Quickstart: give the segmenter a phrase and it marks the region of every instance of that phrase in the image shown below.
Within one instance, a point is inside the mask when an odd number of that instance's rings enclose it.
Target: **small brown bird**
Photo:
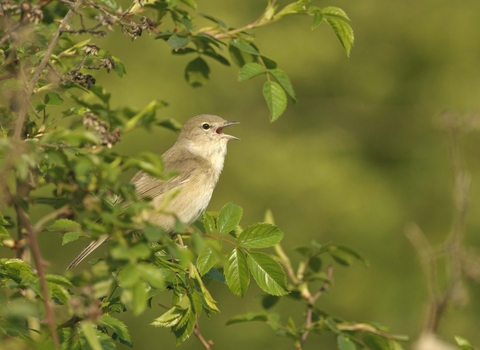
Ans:
[[[163,203],[166,194],[179,190],[178,194],[169,201],[162,212],[155,212],[149,217],[149,221],[172,233],[174,229],[175,220],[174,216],[166,213],[174,213],[180,221],[187,225],[193,223],[207,207],[224,165],[224,161],[227,151],[227,142],[232,139],[239,140],[238,138],[223,133],[223,129],[227,126],[240,123],[225,120],[215,115],[202,114],[189,119],[184,125],[175,144],[162,155],[165,172],[174,170],[179,174],[167,181],[151,177],[142,171],[136,173],[130,182],[134,184],[137,192],[142,197],[151,197],[153,208],[159,208]],[[75,267],[93,251],[109,238],[105,235],[92,242],[74,259],[67,269]]]

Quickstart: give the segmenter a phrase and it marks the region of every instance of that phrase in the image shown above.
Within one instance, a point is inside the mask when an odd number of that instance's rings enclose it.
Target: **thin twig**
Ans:
[[[41,288],[43,296],[44,305],[46,313],[47,322],[49,326],[55,350],[60,348],[58,335],[56,331],[55,317],[53,311],[52,302],[49,296],[43,261],[36,236],[37,232],[31,223],[27,213],[23,209],[23,208],[15,202],[15,208],[19,218],[23,226],[26,230],[28,234],[27,240],[32,251],[39,278]]]
[[[213,342],[210,340],[207,341],[202,335],[199,326],[198,319],[197,317],[195,324],[193,332],[204,348],[206,350],[211,350],[212,348]]]
[[[83,4],[83,0],[77,0],[74,8],[69,10],[61,22],[59,26],[53,35],[52,39],[47,48],[43,57],[35,71],[32,77],[28,83],[25,87],[25,93],[29,101],[33,92],[37,82],[43,72],[49,61],[51,56],[55,49],[59,39],[61,33],[66,27],[76,12],[80,9]],[[17,139],[20,139],[29,104],[24,102],[21,106],[15,126],[13,137]]]
[[[307,301],[306,322],[305,326],[305,330],[302,334],[300,341],[300,345],[299,349],[303,349],[304,345],[309,333],[312,326],[312,321],[314,306],[315,301],[325,292],[327,291],[332,279],[333,275],[333,267],[331,264],[327,269],[326,276],[327,274],[327,280],[323,284],[319,290]]]

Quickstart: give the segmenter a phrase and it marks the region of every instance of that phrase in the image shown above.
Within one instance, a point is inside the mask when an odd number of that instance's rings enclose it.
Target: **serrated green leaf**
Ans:
[[[168,44],[175,50],[177,50],[187,45],[191,40],[191,38],[190,37],[180,36],[176,34],[172,34],[167,41]]]
[[[184,341],[189,338],[189,337],[193,331],[195,325],[196,317],[195,313],[192,311],[191,307],[189,307],[177,326],[173,327],[172,331],[176,338],[175,344],[178,346],[180,344]]]
[[[272,122],[278,119],[279,116],[285,111],[287,104],[287,98],[284,89],[277,83],[273,81],[266,81],[263,88],[263,95],[270,111],[270,121]]]
[[[348,58],[350,56],[350,52],[352,47],[354,43],[354,35],[353,31],[351,27],[348,23],[341,19],[333,18],[326,18],[327,22],[331,27],[340,41],[345,50]]]
[[[267,72],[267,69],[261,65],[257,63],[253,62],[248,62],[250,63],[247,63],[240,69],[238,77],[238,81],[245,81],[250,79],[258,75],[263,74]]]
[[[265,248],[270,247],[278,243],[282,240],[283,236],[283,232],[275,226],[270,224],[264,223],[260,223],[258,224],[252,225],[244,229],[238,237],[238,242],[241,247],[246,248]]]
[[[286,73],[282,70],[278,69],[273,69],[269,71],[272,75],[273,75],[295,103],[297,102],[295,95],[295,92],[291,83],[290,79]]]
[[[185,70],[185,78],[189,84],[193,87],[199,87],[205,85],[209,79],[210,69],[208,65],[201,57],[198,57],[188,63]]]
[[[216,262],[216,256],[214,252],[210,247],[206,247],[198,256],[196,261],[196,265],[199,272],[201,276],[202,276],[209,272],[209,270],[213,267]]]
[[[351,338],[346,337],[342,334],[337,337],[337,341],[338,349],[341,350],[356,350],[356,346],[355,345],[350,339]]]
[[[118,319],[106,314],[103,314],[99,322],[100,325],[109,329],[113,332],[115,332],[120,338],[129,342],[131,341],[130,333],[129,332],[127,327],[122,321],[118,320]]]
[[[230,44],[240,50],[253,55],[260,55],[260,54],[256,48],[244,40],[242,39],[233,39]]]
[[[203,217],[203,224],[205,229],[208,234],[212,234],[215,230],[216,226],[214,217],[207,212],[204,212]]]
[[[50,92],[46,94],[45,99],[45,104],[48,105],[59,105],[63,104],[64,101],[63,100],[57,93],[53,92]]]
[[[159,327],[166,327],[164,328],[171,327],[177,325],[186,311],[178,306],[174,306],[166,312],[161,316],[154,320],[151,324],[152,326]]]
[[[286,285],[286,276],[284,271],[278,262],[277,262],[270,256],[264,253],[250,252],[252,253],[247,254],[247,262],[252,275],[261,289],[272,295],[280,296],[288,294],[289,292]]]
[[[66,232],[62,237],[62,246],[69,243],[77,240],[81,237],[85,236],[85,235],[83,232],[75,231],[72,232]]]
[[[235,295],[240,296],[244,296],[248,288],[250,281],[250,277],[248,269],[247,261],[242,251],[238,248],[234,248],[227,256],[227,263],[225,267],[224,272],[227,284],[230,289]]]
[[[340,19],[348,21],[350,19],[343,9],[336,7],[332,6],[328,6],[321,9],[321,13],[326,16],[332,17],[336,17]]]
[[[227,203],[221,210],[218,217],[217,222],[217,228],[220,235],[226,235],[231,231],[236,228],[240,221],[243,213],[243,208],[232,203]]]
[[[52,231],[64,232],[73,231],[81,231],[81,227],[79,223],[72,220],[66,219],[57,219],[59,220],[55,220],[53,224],[47,227],[47,230]]]

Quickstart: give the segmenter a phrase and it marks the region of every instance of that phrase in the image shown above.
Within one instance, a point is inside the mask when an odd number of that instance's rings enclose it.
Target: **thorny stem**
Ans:
[[[207,341],[203,336],[201,332],[199,327],[198,318],[196,320],[193,332],[204,348],[206,350],[211,350],[212,348],[213,342],[210,340]]]

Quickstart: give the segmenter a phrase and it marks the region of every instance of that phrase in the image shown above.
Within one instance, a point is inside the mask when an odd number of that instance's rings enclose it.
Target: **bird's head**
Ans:
[[[207,156],[216,153],[225,153],[228,140],[239,140],[239,138],[223,133],[225,127],[240,123],[232,121],[227,121],[220,117],[206,114],[202,114],[189,119],[184,125],[178,137],[178,141],[186,146],[190,151],[203,156]]]

